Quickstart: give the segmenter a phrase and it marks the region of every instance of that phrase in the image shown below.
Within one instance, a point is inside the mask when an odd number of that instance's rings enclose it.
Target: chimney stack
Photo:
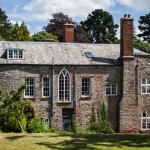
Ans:
[[[130,14],[127,15],[126,13],[124,16],[125,17],[121,19],[120,24],[121,28],[120,31],[121,29],[120,40],[120,57],[123,58],[132,58],[134,57],[133,50],[133,20],[134,19],[130,18]]]
[[[74,42],[74,24],[70,23],[67,22],[64,26],[64,42],[70,42],[68,43]]]

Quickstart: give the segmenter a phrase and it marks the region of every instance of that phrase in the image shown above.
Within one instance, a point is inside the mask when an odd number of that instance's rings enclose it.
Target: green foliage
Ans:
[[[80,128],[79,129],[79,124],[76,118],[75,113],[72,117],[72,132],[77,133],[78,133]]]
[[[23,111],[25,115],[26,119],[26,126],[28,132],[29,128],[28,130],[29,126],[30,120],[34,118],[35,116],[35,107],[32,101],[31,100],[27,100],[25,101],[24,102],[25,106],[24,104],[24,110]]]
[[[4,40],[0,34],[0,41],[3,41]]]
[[[95,130],[96,118],[94,105],[93,103],[92,108],[91,112],[92,111],[90,122],[90,128],[91,130]]]
[[[0,92],[0,127],[3,131],[16,132],[20,132],[21,130],[23,133],[25,129],[26,131],[26,127],[29,121],[34,115],[33,109],[29,104],[28,102],[22,100],[21,97],[23,92],[26,87],[26,85],[24,84],[16,91],[12,90],[8,92]]]
[[[138,37],[143,37],[144,41],[146,41],[150,43],[150,13],[148,14],[143,15],[145,16],[140,16],[139,23],[140,25],[138,26],[139,30],[143,33],[138,34]]]
[[[106,106],[105,107],[104,102],[99,109],[97,111],[97,118],[95,115],[94,106],[93,104],[92,111],[91,120],[94,120],[90,122],[90,129],[93,131],[97,132],[99,135],[99,133],[110,134],[115,132],[112,130],[110,122],[108,120]],[[94,116],[96,117],[93,117]],[[93,118],[95,119],[92,119]]]
[[[32,133],[44,133],[48,132],[48,129],[42,121],[41,119],[37,118],[32,118],[34,119],[30,119],[32,120],[30,121],[28,130]]]
[[[9,40],[10,38],[12,26],[9,20],[8,19],[7,15],[5,14],[5,10],[4,12],[0,7],[0,37],[1,35],[0,42],[3,38],[3,40]]]
[[[90,13],[85,21],[81,21],[81,24],[82,26],[88,34],[90,38],[90,40],[94,43],[118,43],[118,39],[115,36],[117,31],[118,25],[116,24],[114,24],[113,18],[111,14],[107,12],[102,10],[103,9],[97,9]]]
[[[58,42],[57,37],[58,36],[53,36],[52,34],[44,31],[40,31],[42,32],[39,32],[33,35],[32,36],[33,41],[45,41]]]
[[[139,39],[137,39],[135,38],[133,43],[134,47],[147,53],[150,53],[150,43],[146,43],[142,41]]]
[[[30,37],[30,33],[27,27],[23,21],[22,24],[20,26],[16,23],[17,24],[13,25],[11,36],[11,39],[9,40],[16,41],[30,41],[33,39]]]

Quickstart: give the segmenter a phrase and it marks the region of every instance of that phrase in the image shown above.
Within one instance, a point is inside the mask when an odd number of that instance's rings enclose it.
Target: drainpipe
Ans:
[[[54,71],[54,59],[52,56],[52,128],[54,128],[55,114],[55,109],[54,96],[54,76],[55,72]]]
[[[137,106],[138,104],[138,93],[139,81],[138,83],[139,77],[139,69],[138,60],[136,61],[135,72],[135,102]]]
[[[73,91],[73,105],[75,112],[76,110],[76,66],[74,66],[73,77],[73,86],[74,84],[73,88],[74,86]]]

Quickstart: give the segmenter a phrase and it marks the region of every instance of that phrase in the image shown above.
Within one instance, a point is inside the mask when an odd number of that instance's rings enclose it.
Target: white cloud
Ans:
[[[24,20],[32,21],[35,20],[44,21],[50,18],[53,13],[62,12],[67,15],[68,15],[73,18],[85,19],[89,13],[95,9],[99,9],[100,8],[105,10],[111,7],[115,4],[114,0],[43,0],[31,0],[28,4],[24,5],[22,9],[22,13],[18,14],[17,13],[9,14],[13,17],[17,18],[21,18]]]
[[[150,10],[150,1],[148,0],[115,0],[118,2],[123,5],[125,5],[133,9],[138,10],[142,10],[140,11],[144,10],[142,11]]]
[[[21,25],[22,21],[20,21],[10,20],[10,21],[13,25],[17,23],[19,26]]]

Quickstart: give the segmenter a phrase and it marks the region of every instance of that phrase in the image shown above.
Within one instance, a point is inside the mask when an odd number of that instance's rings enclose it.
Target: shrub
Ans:
[[[77,133],[78,133],[79,128],[79,124],[76,118],[75,113],[72,117],[72,132]]]
[[[31,133],[44,133],[48,132],[48,128],[46,126],[42,121],[42,120],[38,118],[35,118],[31,119],[31,120],[29,124],[28,129]]]
[[[21,132],[21,130],[18,119],[15,113],[13,112],[12,112],[2,117],[1,115],[0,120],[1,123],[0,123],[2,131],[7,132]],[[23,129],[26,129],[26,119],[24,115],[23,118],[22,117],[21,122]]]
[[[26,87],[26,86],[24,83],[19,89],[15,91],[16,90],[6,91],[0,91],[0,127],[3,131],[8,132],[24,132],[26,129],[27,125],[32,118],[34,118],[34,109],[31,105],[31,102],[28,100],[23,101],[22,98],[22,94]]]
[[[90,129],[96,131],[97,133],[101,133],[108,134],[114,133],[114,132],[109,121],[108,120],[107,112],[106,107],[104,104],[104,102],[101,107],[97,110],[97,118],[95,115],[94,106],[93,104],[92,111],[91,119],[92,121],[90,123]],[[93,117],[94,116],[96,117]],[[95,119],[92,119],[93,118]]]
[[[25,100],[24,103],[25,104],[24,109],[23,111],[26,117],[27,131],[29,131],[29,130],[28,127],[29,129],[29,124],[32,118],[33,119],[35,116],[35,107],[32,101],[30,100]]]

